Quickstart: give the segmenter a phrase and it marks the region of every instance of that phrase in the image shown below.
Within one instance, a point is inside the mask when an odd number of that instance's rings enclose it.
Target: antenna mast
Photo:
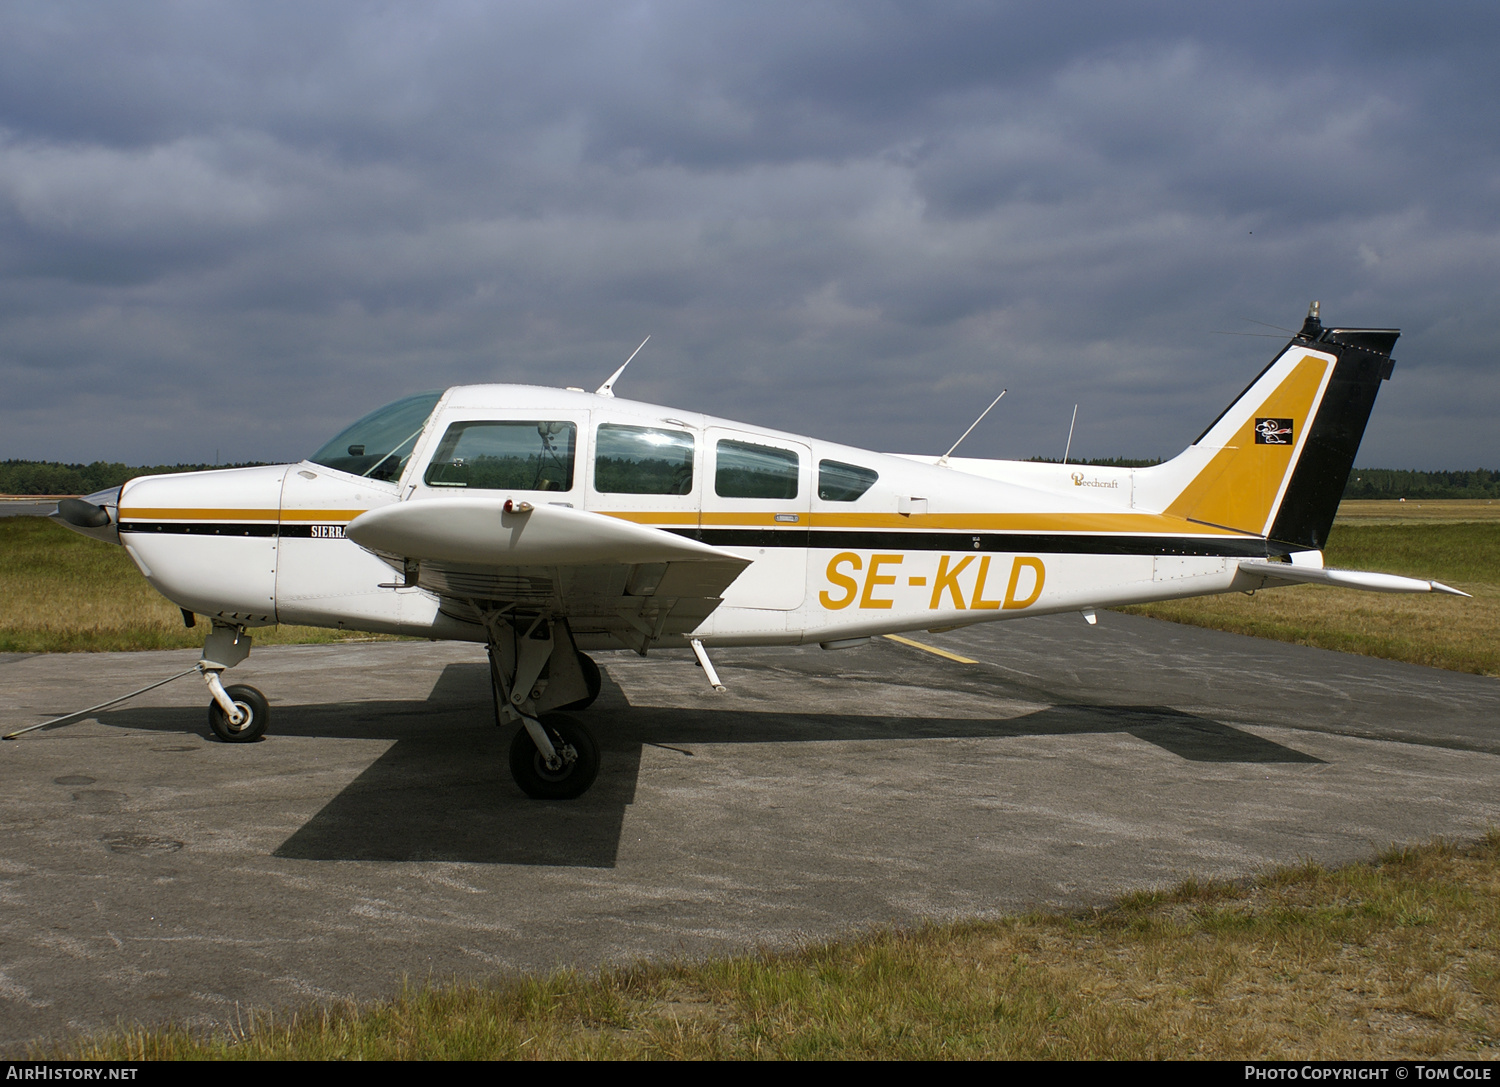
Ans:
[[[1001,392],[960,437],[946,453],[935,462],[935,466],[946,467],[948,459],[958,446],[1000,400],[1005,396],[1008,390],[1003,388]]]
[[[1070,423],[1070,427],[1064,456],[1062,463],[1067,464],[1071,446],[1071,441],[1076,423],[1077,410],[1079,405],[1075,403]]]
[[[630,356],[596,391],[596,395],[613,398],[613,385],[651,337],[648,335]]]

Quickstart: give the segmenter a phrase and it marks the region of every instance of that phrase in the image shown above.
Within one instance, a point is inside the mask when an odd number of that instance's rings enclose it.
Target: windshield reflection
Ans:
[[[413,449],[442,393],[437,389],[401,399],[365,416],[342,431],[309,458],[312,462],[335,470],[382,481],[395,481],[399,478]]]

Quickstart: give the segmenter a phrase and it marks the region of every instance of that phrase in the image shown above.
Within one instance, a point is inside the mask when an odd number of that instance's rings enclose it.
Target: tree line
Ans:
[[[1344,492],[1345,499],[1500,499],[1500,471],[1480,469],[1465,471],[1445,471],[1425,472],[1383,469],[1356,469],[1351,475]]]
[[[86,465],[12,459],[0,463],[0,494],[15,495],[83,495],[119,486],[130,479],[144,475],[209,470],[219,467],[244,467],[253,465],[226,465],[186,464],[147,466],[130,466],[120,463],[96,461]]]

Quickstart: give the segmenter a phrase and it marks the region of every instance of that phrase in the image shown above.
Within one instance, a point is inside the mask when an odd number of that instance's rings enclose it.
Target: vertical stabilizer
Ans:
[[[1389,354],[1400,332],[1392,329],[1326,329],[1320,324],[1316,302],[1301,330],[1261,374],[1181,456],[1140,474],[1151,478],[1149,488],[1167,499],[1164,512],[1200,523],[1265,536],[1282,543],[1319,550],[1324,546],[1381,382],[1390,376],[1393,364]]]

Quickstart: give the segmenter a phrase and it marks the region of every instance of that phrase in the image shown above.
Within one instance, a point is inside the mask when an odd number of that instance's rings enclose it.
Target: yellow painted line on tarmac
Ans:
[[[978,664],[978,661],[938,648],[931,646],[894,634],[888,634],[883,637],[895,642],[934,654],[959,663],[968,664]]]

